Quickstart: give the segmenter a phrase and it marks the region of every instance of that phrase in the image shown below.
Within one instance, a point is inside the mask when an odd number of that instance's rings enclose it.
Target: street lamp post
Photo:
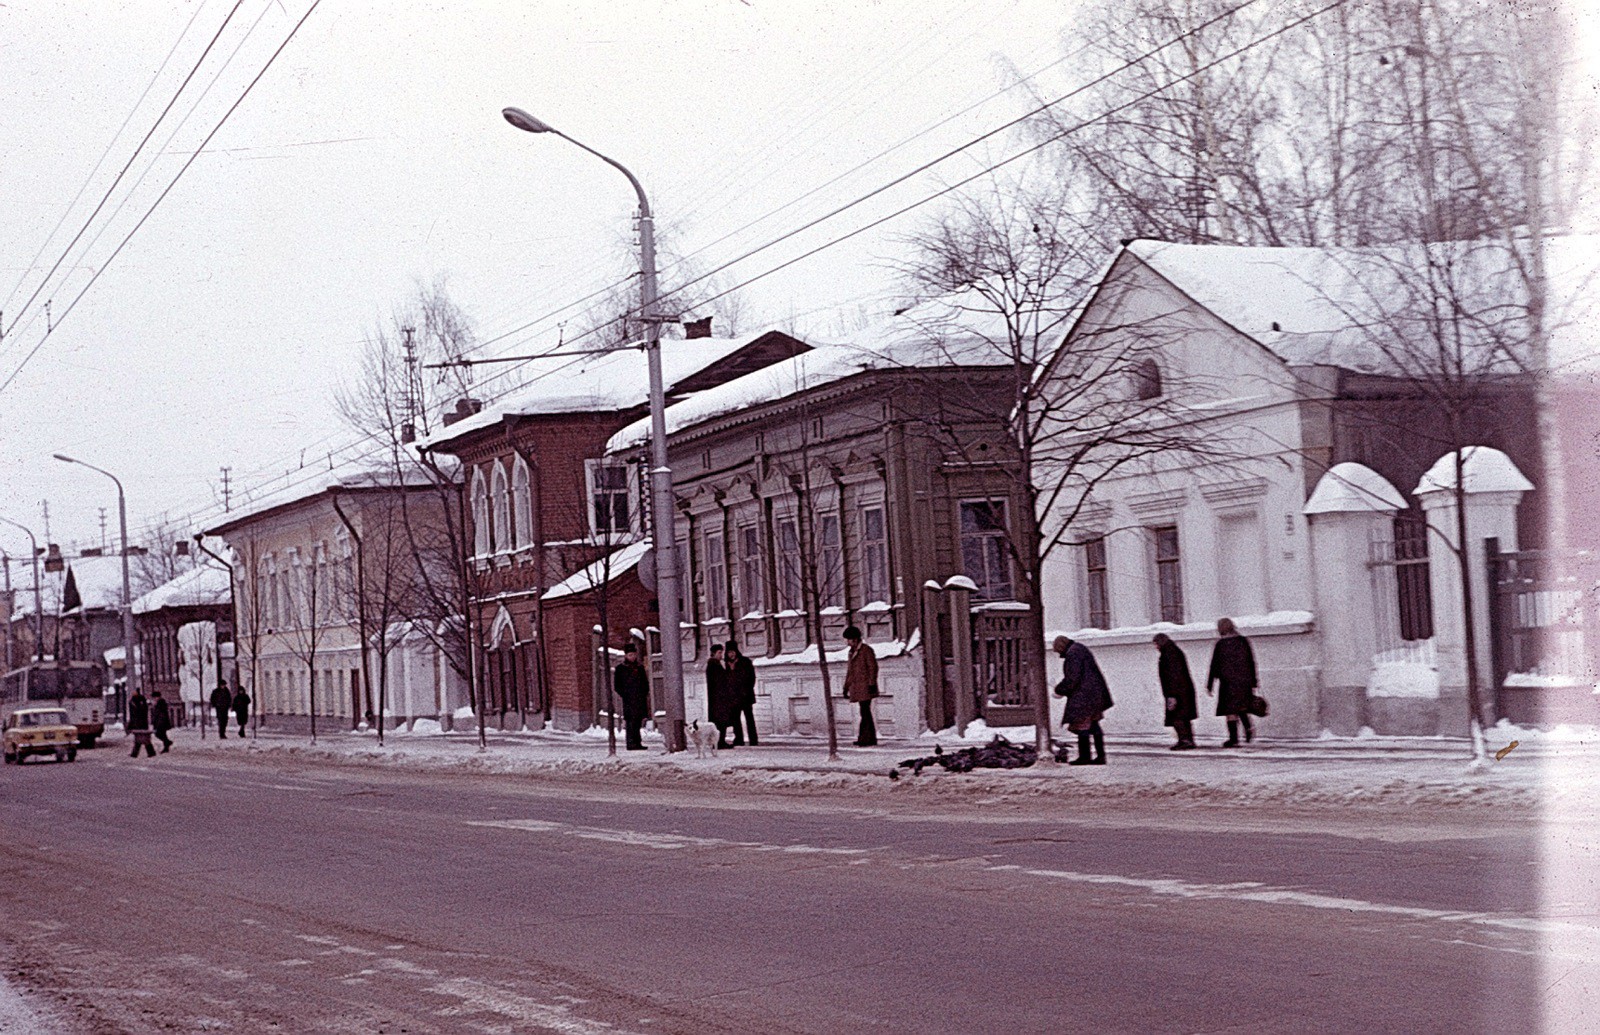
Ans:
[[[42,623],[43,617],[41,585],[38,556],[39,552],[36,537],[27,527],[9,519],[0,517],[0,522],[22,530],[30,539],[33,568],[33,574],[35,609],[35,630],[34,661],[43,661],[43,628]]]
[[[125,723],[127,714],[127,701],[140,689],[140,680],[134,652],[134,625],[133,621],[125,492],[119,479],[108,471],[88,463],[58,453],[52,455],[59,461],[86,467],[111,479],[117,487],[121,544],[122,604],[122,623],[126,681],[122,710]]]
[[[553,133],[619,170],[635,189],[639,207],[641,250],[641,318],[645,326],[651,425],[651,500],[653,551],[655,561],[662,662],[662,676],[667,724],[665,739],[669,753],[685,749],[685,714],[675,524],[671,470],[667,461],[664,391],[657,315],[657,275],[652,212],[644,189],[632,172],[617,161],[593,149],[518,108],[508,107],[501,113],[512,126],[530,133]]]

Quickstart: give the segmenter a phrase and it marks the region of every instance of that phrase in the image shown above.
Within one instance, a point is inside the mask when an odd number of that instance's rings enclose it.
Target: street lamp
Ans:
[[[654,555],[656,574],[666,720],[665,740],[669,753],[685,749],[685,715],[675,525],[671,471],[667,462],[664,392],[657,316],[657,276],[652,213],[643,187],[631,171],[617,161],[593,149],[518,108],[508,107],[501,113],[512,126],[529,133],[550,133],[562,138],[619,170],[635,189],[639,207],[641,254],[641,318],[645,326],[651,424],[651,505]]]
[[[122,564],[122,622],[126,680],[122,711],[125,722],[127,702],[141,686],[134,651],[134,629],[131,588],[125,494],[121,481],[108,471],[88,463],[57,453],[52,456],[62,462],[82,466],[102,474],[111,479],[117,488],[118,498]]]
[[[39,561],[39,551],[36,537],[32,531],[24,525],[0,516],[0,522],[22,530],[30,538],[33,567],[33,575],[35,607],[35,646],[34,655],[35,661],[42,661],[43,635],[42,621],[43,615]]]

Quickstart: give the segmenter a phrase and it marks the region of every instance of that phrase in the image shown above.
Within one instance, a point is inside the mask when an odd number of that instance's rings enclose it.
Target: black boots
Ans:
[[[1097,724],[1088,731],[1077,733],[1078,745],[1078,756],[1067,764],[1074,765],[1106,765],[1103,733]],[[1091,751],[1091,741],[1093,746]]]

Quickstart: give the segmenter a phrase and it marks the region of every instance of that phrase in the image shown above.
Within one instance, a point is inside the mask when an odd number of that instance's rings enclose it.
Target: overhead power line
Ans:
[[[146,212],[101,265],[97,268],[88,281],[54,322],[53,329],[45,334],[22,359],[4,382],[0,382],[0,393],[10,386],[49,338],[54,329],[58,329],[94,284],[143,226],[227,122],[269,70],[322,0],[314,0],[263,66],[179,170]]]

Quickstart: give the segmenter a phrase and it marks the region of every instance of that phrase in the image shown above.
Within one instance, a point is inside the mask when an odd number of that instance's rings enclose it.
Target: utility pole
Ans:
[[[415,328],[408,326],[401,328],[405,339],[404,349],[405,353],[404,363],[406,370],[403,402],[404,414],[402,442],[414,442],[417,432],[417,415],[419,391],[415,379],[417,375],[417,361],[415,351],[414,334]]]
[[[231,467],[223,465],[220,469],[221,473],[222,491],[225,513],[231,510]]]
[[[106,534],[107,524],[107,511],[105,507],[99,507],[99,514],[100,536],[100,546],[103,552],[107,546]]]
[[[0,558],[4,565],[4,588],[6,603],[6,625],[5,636],[6,668],[8,672],[14,667],[13,624],[11,620],[14,607],[14,597],[12,589],[9,554],[0,552]]]

